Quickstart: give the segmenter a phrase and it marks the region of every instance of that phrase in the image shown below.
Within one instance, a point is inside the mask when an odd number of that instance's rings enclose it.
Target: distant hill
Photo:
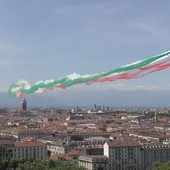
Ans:
[[[93,106],[94,104],[101,105],[106,105],[114,107],[170,107],[170,95],[169,91],[160,91],[156,92],[148,91],[120,91],[116,90],[102,91],[94,91],[77,90],[73,89],[75,90],[69,90],[53,91],[43,95],[29,95],[26,97],[28,105],[28,107],[49,107],[53,106],[55,107],[76,106]],[[22,99],[10,97],[7,93],[0,93],[0,107],[16,107],[20,106],[20,100]]]

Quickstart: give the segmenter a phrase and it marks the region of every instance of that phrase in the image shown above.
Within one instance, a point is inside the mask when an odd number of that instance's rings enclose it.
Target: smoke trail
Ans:
[[[101,83],[109,81],[114,81],[122,79],[126,80],[141,77],[157,71],[160,71],[169,67],[170,67],[170,51],[154,56],[147,59],[143,60],[127,65],[120,67],[116,69],[101,73],[97,74],[85,75],[80,75],[75,73],[53,80],[40,81],[35,84],[31,86],[27,81],[23,80],[11,85],[8,91],[10,95],[11,96],[18,97],[22,97],[26,95],[33,94],[41,94],[45,93],[49,90],[52,90],[56,88],[60,88],[65,89],[71,86],[82,83],[87,83],[85,84],[89,85],[93,83],[99,82]]]

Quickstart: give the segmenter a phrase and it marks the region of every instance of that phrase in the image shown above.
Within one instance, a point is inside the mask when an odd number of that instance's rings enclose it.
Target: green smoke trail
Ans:
[[[14,84],[11,85],[8,91],[10,96],[16,97],[20,97],[31,94],[38,93],[43,93],[47,90],[53,88],[62,88],[64,89],[73,85],[83,83],[90,84],[96,82],[104,82],[114,80],[114,77],[116,77],[115,80],[122,79],[128,79],[133,78],[140,77],[143,75],[147,75],[147,71],[149,73],[161,70],[160,68],[161,68],[165,69],[169,67],[169,64],[167,64],[169,61],[170,53],[169,51],[158,55],[154,56],[144,60],[117,68],[109,71],[97,74],[85,75],[83,76],[75,74],[72,74],[58,79],[46,81],[42,81],[37,83],[33,85],[29,85],[27,81],[19,81],[18,83]],[[143,71],[138,72],[140,68],[143,68]],[[166,66],[162,65],[166,63]],[[135,72],[132,75],[131,72]],[[148,67],[148,66],[152,66],[153,67]]]

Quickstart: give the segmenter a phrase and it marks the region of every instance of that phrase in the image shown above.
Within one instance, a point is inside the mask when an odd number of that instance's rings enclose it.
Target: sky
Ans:
[[[81,75],[99,73],[117,68],[170,50],[169,46],[170,38],[170,32],[169,11],[170,1],[150,0],[145,0],[141,1],[131,0],[118,1],[114,0],[56,0],[31,0],[27,1],[19,0],[0,0],[0,82],[0,106],[9,104],[18,99],[8,96],[4,103],[2,95],[6,94],[10,85],[24,79],[33,84],[41,80],[56,79],[72,73],[77,73]],[[124,80],[108,83],[98,84],[94,84],[90,86],[84,85],[77,85],[66,90],[57,89],[39,97],[33,104],[41,105],[40,99],[46,98],[44,105],[48,106],[52,103],[62,105],[85,105],[102,104],[114,106],[170,106],[170,82],[169,77],[170,73],[170,69],[160,71],[141,78],[130,80]],[[27,98],[31,100],[37,98],[36,94]]]

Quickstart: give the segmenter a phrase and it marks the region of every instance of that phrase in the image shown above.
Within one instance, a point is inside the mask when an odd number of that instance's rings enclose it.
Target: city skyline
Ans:
[[[10,85],[20,80],[25,79],[33,84],[41,80],[55,79],[72,73],[85,74],[92,74],[114,69],[114,68],[153,56],[169,50],[169,25],[167,21],[169,2],[163,3],[159,1],[145,1],[139,2],[131,1],[119,2],[110,0],[105,2],[101,1],[72,1],[68,2],[58,1],[34,1],[24,2],[19,0],[14,2],[4,1],[0,1],[0,18],[1,22],[0,33],[1,38],[0,45],[0,65],[1,81],[0,90],[2,101],[4,93],[6,95]],[[91,86],[79,85],[63,90],[57,89],[39,97],[45,99],[47,106],[54,100],[58,101],[59,105],[92,105],[95,103],[100,104],[124,106],[170,106],[168,102],[169,98],[170,86],[168,78],[170,70],[167,69],[163,71],[155,73],[148,76],[137,79],[125,81],[125,80],[115,82],[100,84],[95,84]],[[4,104],[19,100],[8,96]],[[38,96],[34,95],[27,98],[33,98]]]

